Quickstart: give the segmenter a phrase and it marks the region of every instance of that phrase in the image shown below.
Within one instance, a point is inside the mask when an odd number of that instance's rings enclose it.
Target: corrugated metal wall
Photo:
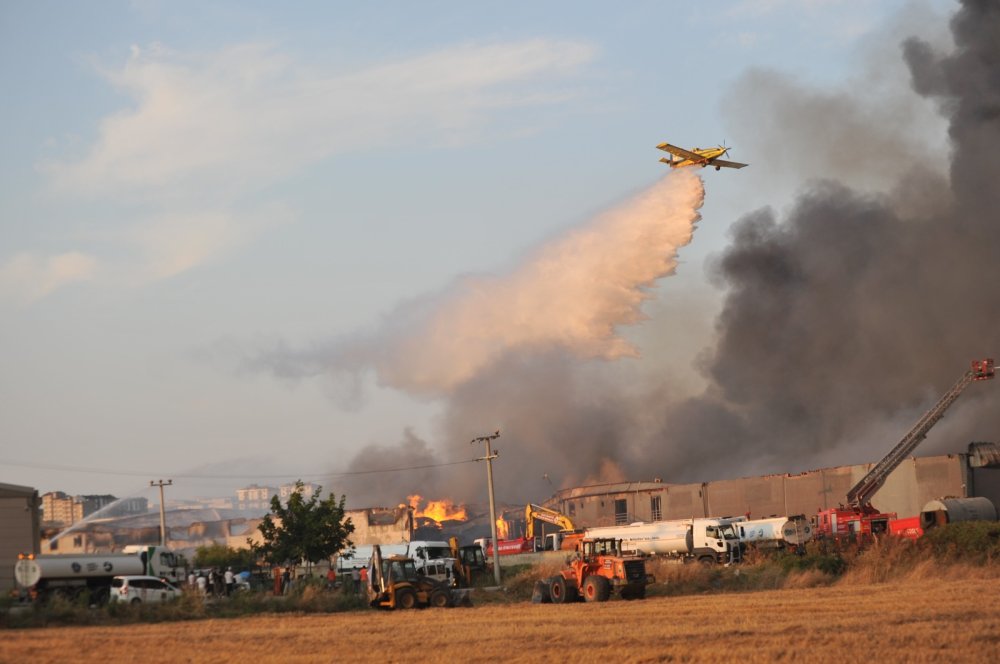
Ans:
[[[580,527],[612,525],[616,522],[616,500],[625,500],[628,509],[627,522],[652,520],[651,499],[660,497],[661,520],[709,516],[741,515],[750,512],[755,518],[775,515],[814,514],[819,510],[845,503],[847,491],[867,473],[874,463],[815,470],[796,475],[775,475],[690,484],[633,483],[582,487],[560,491],[547,504],[569,515]],[[970,494],[970,471],[967,464],[968,454],[949,455],[906,459],[890,476],[873,500],[873,505],[881,511],[897,513],[900,517],[917,516],[928,501],[948,496],[984,495],[994,500],[1000,499],[1000,468],[977,468],[975,494]]]
[[[0,484],[0,594],[5,596],[15,585],[13,570],[19,553],[38,553],[39,541],[39,515],[37,491],[28,487]]]

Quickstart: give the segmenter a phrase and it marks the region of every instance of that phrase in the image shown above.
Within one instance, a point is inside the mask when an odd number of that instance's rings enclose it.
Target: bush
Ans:
[[[947,560],[960,560],[972,562],[989,562],[1000,557],[1000,523],[985,521],[970,521],[949,524],[931,529],[920,540],[921,548],[940,559]]]

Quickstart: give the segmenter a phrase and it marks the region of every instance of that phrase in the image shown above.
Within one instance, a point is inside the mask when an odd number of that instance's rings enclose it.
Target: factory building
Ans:
[[[377,544],[381,545],[408,542],[413,538],[414,526],[413,508],[402,505],[394,508],[369,508],[345,511],[345,517],[350,518],[355,529],[350,538],[353,543],[358,546]]]
[[[39,553],[39,543],[40,517],[38,492],[34,488],[0,483],[0,571],[0,596],[6,596],[15,586],[13,572],[19,554]]]
[[[686,484],[670,484],[657,481],[603,484],[565,489],[559,491],[544,504],[569,516],[578,527],[620,525],[635,522],[749,514],[753,517],[802,514],[813,515],[819,510],[846,504],[848,490],[872,468],[874,463],[821,469],[795,474],[783,474]],[[895,512],[901,517],[918,516],[925,503],[938,498],[984,496],[1000,506],[1000,448],[991,443],[971,443],[967,453],[906,459],[894,470],[871,502],[881,512]]]

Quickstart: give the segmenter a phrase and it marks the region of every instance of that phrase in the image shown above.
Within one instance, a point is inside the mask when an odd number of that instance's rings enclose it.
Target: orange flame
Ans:
[[[497,538],[501,540],[509,539],[509,530],[510,532],[509,524],[505,521],[504,521],[502,515],[496,519],[497,533]]]
[[[432,500],[428,502],[426,507],[421,510],[419,506],[423,499],[420,495],[416,494],[408,496],[409,505],[413,508],[415,517],[424,517],[439,522],[450,520],[464,521],[468,519],[467,513],[464,505],[455,505],[451,499]]]

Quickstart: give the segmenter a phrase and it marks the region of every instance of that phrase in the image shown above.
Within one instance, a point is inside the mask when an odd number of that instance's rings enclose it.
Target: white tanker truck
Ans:
[[[732,524],[741,542],[746,545],[752,545],[761,549],[768,548],[797,547],[805,544],[813,538],[813,524],[803,515],[787,517],[776,517],[750,520],[743,517],[721,520]]]
[[[184,557],[159,546],[141,546],[130,552],[99,554],[67,555],[21,555],[15,565],[14,574],[23,598],[44,600],[54,594],[60,594],[74,599],[87,595],[89,604],[107,602],[113,577],[121,575],[148,575],[166,579],[175,583],[182,582],[186,573],[186,561]]]
[[[622,540],[622,551],[632,551],[647,555],[662,555],[697,561],[707,564],[717,563],[728,564],[741,560],[742,548],[734,526],[725,519],[696,518],[686,520],[647,522],[640,522],[619,526],[587,528],[584,538],[605,538]]]

